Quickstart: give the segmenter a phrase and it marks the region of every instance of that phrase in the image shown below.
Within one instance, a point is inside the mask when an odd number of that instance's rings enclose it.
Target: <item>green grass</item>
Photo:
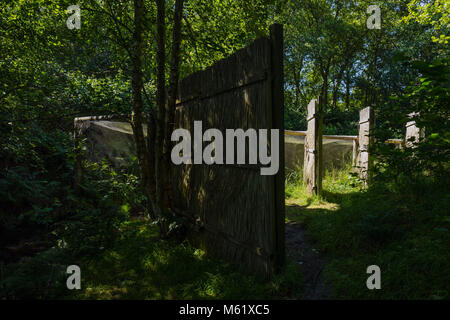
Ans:
[[[143,219],[129,219],[129,204],[138,201],[127,194],[134,195],[126,182],[118,184],[118,189],[105,204],[95,198],[78,203],[79,210],[72,217],[76,220],[67,222],[68,231],[62,234],[55,247],[29,258],[7,265],[0,265],[0,299],[239,299],[301,299],[303,295],[303,280],[300,264],[289,260],[283,272],[268,282],[243,272],[237,267],[210,258],[201,250],[192,247],[189,243],[159,239],[157,229]],[[418,184],[392,187],[380,185],[364,190],[360,189],[359,182],[351,173],[351,167],[325,172],[323,198],[310,197],[303,186],[301,171],[289,173],[286,185],[286,221],[299,221],[327,263],[324,274],[333,292],[333,299],[449,299],[449,270],[450,219],[448,214],[449,196],[442,192],[447,188],[425,181]],[[65,284],[68,276],[64,271],[72,263],[81,267],[82,290],[69,292]],[[381,269],[381,290],[368,290],[366,268],[370,265],[378,265]],[[94,210],[90,201],[103,206]],[[94,190],[103,190],[101,184]],[[127,195],[116,198],[118,193]],[[111,221],[107,227],[103,221]],[[127,199],[125,204],[119,199]]]
[[[65,206],[66,218],[52,226],[51,238],[54,247],[31,257],[26,257],[17,262],[6,265],[0,264],[0,299],[179,299],[293,299],[301,297],[303,285],[300,265],[290,260],[282,272],[269,281],[245,273],[237,267],[208,257],[204,251],[192,247],[187,241],[171,240],[160,240],[157,228],[145,220],[145,207],[137,178],[129,174],[117,173],[106,164],[92,164],[86,166],[85,174],[84,195],[75,198]],[[66,287],[66,268],[70,265],[78,265],[81,270],[81,290],[70,291]]]
[[[92,255],[84,255],[77,258],[57,249],[52,249],[22,262],[7,266],[3,273],[3,278],[0,282],[0,296],[10,299],[30,298],[87,299],[263,299],[300,298],[302,291],[302,276],[299,266],[290,261],[282,273],[276,276],[269,282],[257,277],[243,273],[238,267],[208,258],[204,251],[194,248],[187,242],[166,241],[158,239],[158,230],[145,221],[137,220],[123,222],[120,227],[120,237],[107,249],[100,248]],[[68,276],[64,274],[66,265],[77,264],[81,268],[82,289],[70,291],[65,288],[65,281]]]
[[[292,266],[288,266],[284,273],[270,282],[266,282],[256,277],[244,274],[235,267],[222,262],[209,259],[202,250],[193,248],[188,242],[179,243],[172,241],[159,240],[155,228],[138,221],[126,223],[123,227],[121,238],[112,249],[106,251],[94,260],[89,262],[82,262],[80,266],[85,272],[85,289],[72,298],[91,299],[260,299],[271,298],[283,295],[294,295],[297,290],[296,285],[301,277],[298,271],[292,270]]]
[[[301,173],[291,173],[286,186],[287,220],[299,221],[305,228],[307,233],[328,262],[325,272],[326,277],[334,292],[334,298],[343,299],[448,299],[450,278],[450,243],[448,206],[450,197],[442,191],[446,188],[425,181],[416,185],[404,186],[401,192],[394,193],[388,185],[378,185],[366,190],[361,190],[356,179],[351,175],[349,166],[342,170],[334,170],[325,174],[323,198],[309,197],[301,181]],[[368,276],[365,269],[370,265],[378,265],[381,269],[381,290],[367,290],[366,283]]]

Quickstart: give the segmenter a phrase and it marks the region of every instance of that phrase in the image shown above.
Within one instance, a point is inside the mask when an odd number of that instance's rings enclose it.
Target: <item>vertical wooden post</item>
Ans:
[[[325,103],[327,99],[321,96],[319,97],[317,113],[317,143],[316,147],[317,149],[317,167],[318,165],[317,173],[318,171],[317,180],[317,195],[322,197],[322,180],[324,175],[323,164],[323,125],[324,111],[324,107],[326,107]]]
[[[270,28],[271,54],[271,63],[272,99],[271,103],[272,107],[272,129],[279,129],[279,169],[274,178],[275,217],[274,226],[274,242],[275,246],[274,251],[274,261],[275,271],[279,271],[284,264],[285,260],[285,161],[284,150],[285,146],[284,131],[284,87],[283,60],[284,56],[283,31],[283,26],[280,24],[272,24]]]
[[[315,99],[309,103],[307,113],[307,133],[305,138],[304,157],[303,180],[306,185],[308,193],[317,195],[321,195],[321,189],[322,185],[320,182],[321,178],[322,180],[320,167],[321,165],[319,149],[321,138],[320,140],[321,133],[319,130],[319,101]]]
[[[82,141],[83,135],[86,130],[90,125],[90,121],[88,120],[85,121],[81,119],[75,118],[74,121],[74,144],[75,152],[74,175],[74,189],[78,194],[81,190],[81,185],[83,178],[83,150]]]
[[[370,107],[366,107],[360,111],[359,132],[358,142],[359,144],[359,152],[357,158],[357,166],[359,170],[359,178],[364,182],[364,186],[367,187],[369,178],[369,170],[372,164],[372,159],[370,155],[370,147],[372,139],[371,134],[373,129],[374,117],[373,111]]]
[[[420,142],[420,138],[423,138],[425,133],[424,130],[417,127],[416,122],[412,120],[406,123],[405,145],[405,146],[414,148],[416,143]],[[418,114],[414,112],[408,115],[409,118],[412,118]]]
[[[359,150],[358,151],[359,147],[358,139],[354,139],[353,141],[352,158],[352,166],[355,167],[357,166],[357,162]]]

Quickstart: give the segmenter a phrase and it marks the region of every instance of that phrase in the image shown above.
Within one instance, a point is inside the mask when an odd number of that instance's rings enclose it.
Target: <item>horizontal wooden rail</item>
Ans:
[[[128,115],[110,115],[108,116],[93,116],[81,117],[75,118],[75,122],[80,121],[119,121],[123,121],[128,119],[131,117]],[[347,140],[351,141],[359,139],[357,136],[336,135],[323,135],[324,139]],[[306,131],[301,131],[285,130],[285,135],[294,136],[306,136]],[[404,140],[400,139],[389,139],[384,143],[395,144],[402,144]]]
[[[385,143],[394,144],[403,144],[404,141],[401,139],[389,139],[385,141]]]
[[[325,139],[347,140],[357,140],[357,136],[338,135],[323,135],[321,136]],[[306,136],[306,131],[299,131],[285,130],[285,134],[287,135],[296,136]]]
[[[325,139],[346,140],[352,141],[354,140],[358,140],[357,136],[337,135],[323,135],[324,140]],[[285,130],[285,135],[294,136],[306,136],[306,131],[301,131]],[[394,144],[400,144],[404,143],[402,139],[389,139],[385,141],[385,143]]]
[[[111,115],[103,115],[91,116],[77,117],[73,120],[76,122],[83,121],[103,121],[120,122],[124,121],[126,122],[130,120],[131,119],[131,115],[127,114],[113,114]]]
[[[346,140],[351,140],[349,141],[357,140],[358,138],[357,136],[353,136],[337,135],[323,135],[323,138],[326,139]]]
[[[306,131],[299,131],[285,130],[285,135],[298,136],[306,136]]]

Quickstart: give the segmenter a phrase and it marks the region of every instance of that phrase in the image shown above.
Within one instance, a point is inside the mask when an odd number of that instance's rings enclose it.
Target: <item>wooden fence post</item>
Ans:
[[[317,126],[318,124],[317,133],[317,163],[318,167],[317,188],[317,195],[322,197],[322,180],[324,176],[323,155],[323,129],[324,107],[326,107],[324,104],[325,99],[320,95],[318,100],[317,119]]]
[[[284,129],[284,89],[283,58],[284,54],[283,43],[283,26],[280,24],[272,24],[270,28],[271,56],[271,71],[272,81],[271,85],[272,89],[271,97],[272,115],[272,129],[279,129],[279,169],[274,178],[274,199],[275,203],[274,240],[274,250],[275,254],[274,261],[275,271],[280,271],[285,261],[285,159],[284,150],[285,146]]]
[[[357,166],[357,163],[359,151],[359,146],[358,139],[354,139],[353,141],[352,158],[352,166],[355,167]]]
[[[308,104],[307,123],[307,130],[304,147],[304,157],[303,180],[306,185],[308,193],[317,195],[321,195],[321,189],[322,185],[321,182],[322,176],[320,168],[322,162],[320,158],[321,154],[319,151],[321,138],[319,139],[322,134],[319,125],[320,118],[319,107],[319,101],[315,99]]]
[[[405,147],[410,147],[414,148],[416,143],[420,142],[420,138],[423,138],[425,134],[424,129],[417,127],[416,122],[413,120],[406,123],[405,145]],[[414,112],[408,115],[409,118],[412,118],[418,114]]]
[[[360,111],[359,132],[358,140],[359,146],[359,150],[357,158],[357,166],[359,170],[359,178],[364,182],[364,186],[367,187],[368,182],[369,178],[369,170],[372,164],[372,159],[370,155],[370,147],[372,140],[371,134],[373,129],[374,119],[374,115],[373,111],[370,107],[366,107]]]
[[[83,121],[82,119],[74,118],[74,148],[75,152],[74,173],[74,189],[78,194],[81,190],[81,185],[83,178],[83,171],[84,173],[83,164],[83,159],[82,140],[84,131],[89,127],[91,121]]]

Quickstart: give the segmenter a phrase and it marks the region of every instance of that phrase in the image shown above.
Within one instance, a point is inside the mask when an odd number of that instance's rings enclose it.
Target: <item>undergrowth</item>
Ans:
[[[192,247],[187,241],[178,239],[164,240],[160,239],[157,227],[149,222],[146,213],[146,205],[136,177],[130,173],[114,171],[107,163],[86,165],[81,197],[73,193],[71,199],[64,207],[67,211],[64,218],[48,225],[51,232],[52,246],[36,255],[25,256],[14,262],[0,265],[0,299],[265,299],[300,298],[302,293],[302,277],[300,268],[295,262],[289,261],[282,272],[269,281],[244,272],[237,266],[209,258],[204,251]],[[81,290],[67,290],[66,281],[69,276],[65,271],[69,265],[79,265],[81,272]]]
[[[325,273],[328,282],[334,291],[334,298],[343,299],[449,299],[449,267],[450,255],[449,251],[450,237],[449,196],[444,185],[430,179],[425,178],[414,184],[409,182],[400,186],[398,180],[395,185],[374,183],[368,190],[361,189],[350,167],[325,173],[323,197],[309,197],[301,180],[301,172],[291,174],[286,184],[287,206],[287,220],[299,221],[306,229],[307,234],[328,262]],[[381,270],[381,290],[368,290],[366,284],[369,275],[365,271],[369,265],[378,265]]]

